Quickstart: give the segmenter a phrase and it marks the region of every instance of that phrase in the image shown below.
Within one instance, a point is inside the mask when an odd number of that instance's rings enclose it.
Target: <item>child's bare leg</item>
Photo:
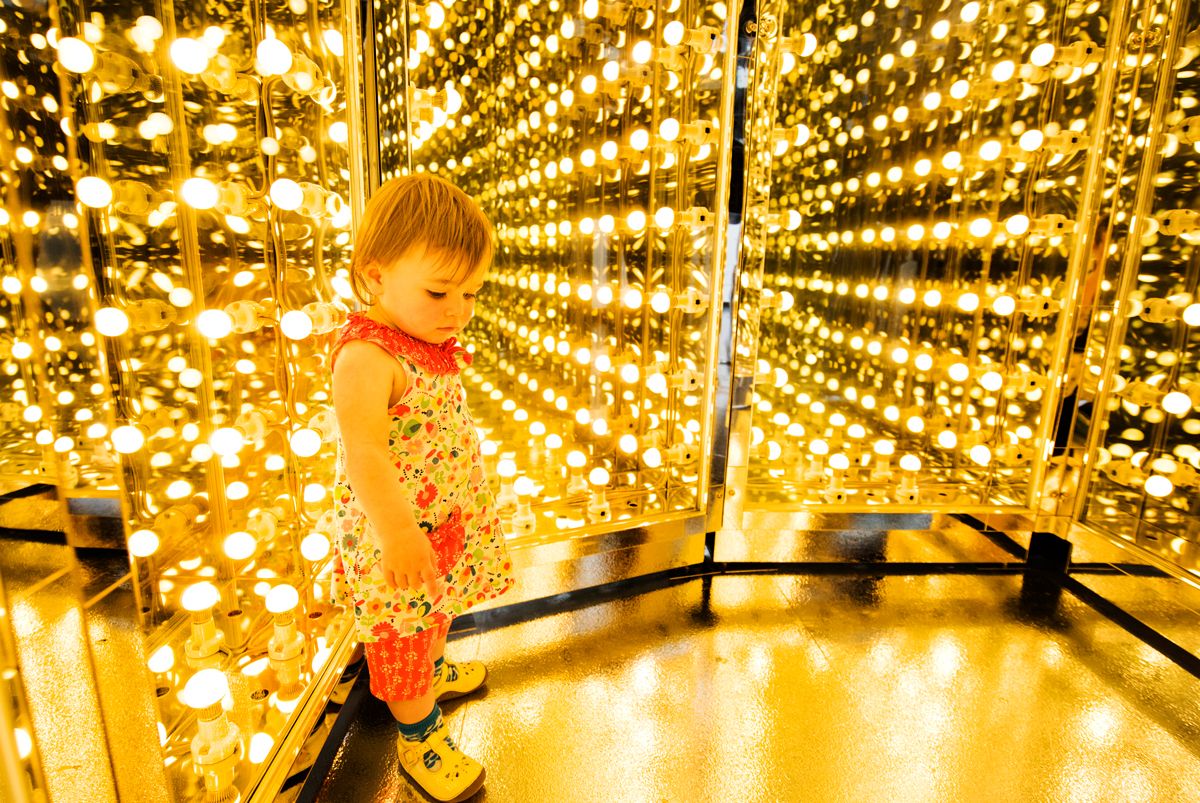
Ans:
[[[387,701],[387,704],[394,718],[399,722],[407,724],[417,723],[423,720],[432,712],[436,699],[435,691],[431,688],[424,696],[410,700]],[[432,675],[432,666],[429,671]]]

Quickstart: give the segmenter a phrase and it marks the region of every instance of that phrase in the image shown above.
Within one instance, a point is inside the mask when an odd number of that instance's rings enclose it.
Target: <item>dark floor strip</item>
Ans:
[[[369,674],[365,665],[360,671],[352,688],[336,717],[324,744],[313,764],[309,769],[302,787],[296,798],[296,803],[314,803],[331,769],[339,748],[345,742],[347,731],[356,718],[358,709],[369,693]]]
[[[1062,580],[1063,587],[1098,612],[1134,636],[1162,654],[1174,663],[1195,677],[1200,678],[1200,657],[1156,630],[1097,592],[1068,576]]]

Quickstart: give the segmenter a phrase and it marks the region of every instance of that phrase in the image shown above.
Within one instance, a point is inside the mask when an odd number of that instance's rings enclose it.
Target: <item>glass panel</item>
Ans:
[[[1195,490],[1200,483],[1200,415],[1200,376],[1197,372],[1200,329],[1198,246],[1200,242],[1200,214],[1196,210],[1195,171],[1200,158],[1200,84],[1195,47],[1186,36],[1198,23],[1195,6],[1179,3],[1146,3],[1134,15],[1126,62],[1128,78],[1118,99],[1124,118],[1126,150],[1122,174],[1137,181],[1120,181],[1107,217],[1112,229],[1106,260],[1099,264],[1097,317],[1089,338],[1081,417],[1097,410],[1096,448],[1084,519],[1090,525],[1137,544],[1185,568],[1196,570],[1200,556],[1200,525]]]
[[[834,505],[839,509],[1023,509],[1032,503],[1053,439],[1055,387],[1071,319],[1062,310],[1077,267],[1071,257],[1077,221],[1085,215],[1090,148],[1102,101],[1101,49],[1110,21],[1108,8],[1078,3],[901,3],[888,1],[841,4],[783,4],[779,38],[760,35],[759,69],[779,71],[777,107],[769,140],[760,132],[747,140],[772,149],[769,202],[748,205],[741,325],[757,332],[739,337],[738,372],[754,374],[746,508]]]
[[[64,497],[107,496],[111,515],[123,517],[157,705],[164,763],[174,799],[270,796],[314,720],[306,701],[337,669],[329,661],[334,648],[347,646],[345,623],[328,603],[335,441],[326,356],[329,334],[344,318],[351,230],[351,132],[347,124],[344,60],[356,43],[346,36],[344,4],[294,1],[231,6],[137,2],[50,5],[33,16],[5,15],[4,42],[27,68],[21,79],[3,83],[9,117],[4,139],[21,181],[5,181],[2,360],[4,465],[23,472],[58,473]]]
[[[654,517],[701,510],[715,389],[708,386],[715,345],[714,280],[723,248],[729,93],[726,4],[546,2],[430,3],[398,9],[377,6],[381,174],[428,170],[446,175],[481,202],[497,228],[498,248],[491,277],[466,337],[476,354],[469,378],[472,407],[483,434],[488,470],[500,476],[499,505],[509,516],[510,536],[566,532],[590,523],[636,524]],[[408,118],[396,102],[397,79],[406,69]]]

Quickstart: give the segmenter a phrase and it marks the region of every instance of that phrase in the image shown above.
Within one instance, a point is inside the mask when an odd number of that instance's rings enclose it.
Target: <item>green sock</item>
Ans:
[[[422,742],[442,724],[441,708],[435,704],[429,715],[416,723],[407,723],[397,722],[397,730],[405,741]],[[437,754],[432,750],[427,750],[422,758],[427,769],[433,770],[440,760]]]
[[[444,657],[437,659],[434,663],[434,677],[439,678],[442,676],[444,667],[447,665]],[[455,666],[450,663],[448,673],[445,679],[449,682],[457,680],[458,675]]]

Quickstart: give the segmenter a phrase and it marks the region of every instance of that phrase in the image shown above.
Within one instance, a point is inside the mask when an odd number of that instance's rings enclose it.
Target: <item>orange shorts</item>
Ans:
[[[370,672],[370,690],[374,696],[386,702],[413,700],[428,694],[432,687],[433,677],[432,646],[437,639],[445,639],[450,629],[451,619],[447,617],[445,622],[412,635],[404,637],[389,637],[363,645]]]

